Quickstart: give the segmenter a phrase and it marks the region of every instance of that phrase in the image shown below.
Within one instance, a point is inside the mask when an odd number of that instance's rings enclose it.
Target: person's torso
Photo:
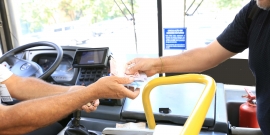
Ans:
[[[270,15],[269,11],[261,11],[257,16],[252,22],[249,31],[248,37],[249,57],[249,65],[256,79],[256,89],[260,89],[256,92],[256,95],[260,97],[267,93],[263,92],[267,90],[269,94],[269,99],[270,97]]]

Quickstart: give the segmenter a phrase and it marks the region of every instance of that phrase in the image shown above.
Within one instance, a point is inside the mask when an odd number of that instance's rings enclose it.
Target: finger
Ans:
[[[126,68],[125,73],[128,74],[133,74],[139,70],[137,64],[136,60],[135,59],[130,61],[126,64]]]
[[[136,64],[137,63],[132,63],[128,65],[127,66],[126,68],[128,69],[133,68]]]
[[[127,65],[131,65],[129,64],[135,63],[135,59],[129,61],[125,64]]]
[[[140,91],[140,88],[136,88],[135,91]]]
[[[87,105],[83,105],[82,108],[84,111],[88,113],[92,111],[88,108],[88,106]]]
[[[116,81],[120,84],[129,84],[133,82],[134,80],[134,78],[132,77],[119,77],[115,76]]]
[[[86,105],[89,107],[92,106],[92,105],[89,101]]]
[[[86,103],[87,107],[91,109],[91,107],[95,107],[93,103],[87,103],[87,105]]]
[[[98,98],[97,100],[93,101],[92,104],[95,108],[96,107],[99,106],[100,102]]]
[[[90,111],[92,112],[96,110],[98,108],[94,106],[90,106],[92,107],[89,107]]]
[[[136,89],[137,90],[133,91],[124,87],[125,90],[126,88],[125,92],[125,96],[131,99],[135,99],[140,93],[140,88],[136,88]]]
[[[133,64],[127,65],[127,67],[125,71],[126,74],[133,74],[139,70],[137,69],[136,68],[136,64],[132,63]]]
[[[94,111],[98,108],[95,106],[91,106],[89,107],[90,111]]]
[[[90,104],[90,105],[91,106],[85,105],[81,108],[85,111],[89,113],[90,112],[92,112],[96,110],[98,108]]]
[[[129,88],[128,89],[134,92],[134,90],[135,90],[133,86],[129,86]]]

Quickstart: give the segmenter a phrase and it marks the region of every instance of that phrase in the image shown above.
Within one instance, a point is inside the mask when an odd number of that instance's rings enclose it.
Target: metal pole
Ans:
[[[158,47],[159,57],[162,57],[163,55],[163,39],[162,34],[163,30],[162,23],[162,0],[157,0],[157,10],[158,14],[157,12],[158,27]],[[159,74],[159,76],[163,76],[163,74]]]

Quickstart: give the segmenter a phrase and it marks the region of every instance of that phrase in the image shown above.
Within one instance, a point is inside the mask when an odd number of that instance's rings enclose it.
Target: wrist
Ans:
[[[99,91],[99,87],[95,85],[97,84],[95,83],[93,83],[89,85],[85,87],[85,88],[87,92],[87,93],[91,94],[91,98],[97,99],[101,98],[100,93],[97,91]]]
[[[160,68],[160,69],[159,73],[163,73],[163,66],[164,68],[163,63],[162,57],[159,57],[160,63],[161,63]]]
[[[155,71],[155,73],[160,73],[164,71],[163,68],[163,62],[161,57],[156,58],[154,60],[153,69],[151,69]]]

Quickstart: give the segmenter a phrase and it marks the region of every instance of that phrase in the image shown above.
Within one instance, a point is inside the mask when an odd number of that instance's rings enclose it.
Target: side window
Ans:
[[[187,0],[187,9],[189,9],[186,13],[186,17],[187,37],[187,50],[202,46],[206,46],[216,39],[223,31],[233,20],[235,16],[243,6],[247,4],[251,0],[238,0],[234,1],[222,0],[204,0],[200,5],[200,0],[198,0],[194,3],[191,3],[195,1],[191,0]],[[241,53],[240,53],[233,57],[234,58],[248,59],[248,49]],[[191,8],[189,8],[190,6],[192,4]]]

